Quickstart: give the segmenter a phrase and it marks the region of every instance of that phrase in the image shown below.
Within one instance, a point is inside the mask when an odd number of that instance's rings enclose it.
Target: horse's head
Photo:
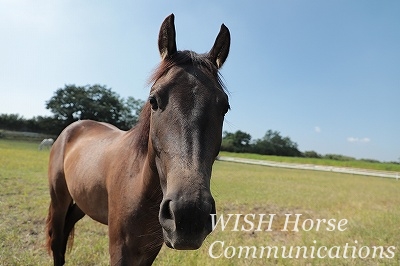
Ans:
[[[230,32],[223,24],[211,51],[200,55],[190,51],[177,51],[175,37],[174,16],[170,15],[163,23],[160,30],[158,43],[162,61],[152,78],[153,85],[150,94],[148,103],[152,109],[150,125],[149,144],[149,152],[153,154],[153,167],[159,174],[163,195],[159,215],[159,220],[163,230],[165,244],[176,249],[196,249],[200,247],[205,238],[212,231],[211,214],[215,214],[215,203],[210,190],[210,181],[213,164],[221,145],[223,119],[229,108],[228,98],[220,81],[218,71],[228,56],[230,44]]]

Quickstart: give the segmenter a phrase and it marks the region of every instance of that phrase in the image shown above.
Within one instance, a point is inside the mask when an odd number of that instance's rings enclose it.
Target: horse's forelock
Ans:
[[[224,85],[219,71],[217,67],[212,63],[207,54],[198,54],[192,51],[184,50],[186,51],[179,51],[172,56],[161,61],[160,63],[153,72],[148,81],[148,85],[154,85],[157,81],[159,79],[169,71],[173,67],[181,65],[193,64],[193,65],[198,67],[202,67],[209,71],[211,74],[215,76],[217,80],[219,85],[225,90],[225,85]]]

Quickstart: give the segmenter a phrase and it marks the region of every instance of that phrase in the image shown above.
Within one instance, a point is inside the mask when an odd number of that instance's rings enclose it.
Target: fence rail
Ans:
[[[400,178],[399,172],[383,171],[354,168],[341,167],[306,164],[290,163],[261,160],[228,157],[220,156],[217,160],[223,161],[239,163],[258,165],[273,167],[287,168],[292,169],[309,170],[330,172],[339,173],[351,174],[358,175],[371,176],[389,178],[393,178],[397,180]]]

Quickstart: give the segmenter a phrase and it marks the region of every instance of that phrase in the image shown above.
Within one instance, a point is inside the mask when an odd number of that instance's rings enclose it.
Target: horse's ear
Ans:
[[[218,69],[222,67],[223,64],[228,56],[230,47],[230,33],[228,28],[223,24],[222,23],[220,31],[212,48],[209,53],[209,57],[212,62],[216,65]]]
[[[174,23],[174,14],[170,14],[164,21],[161,26],[159,34],[158,43],[160,55],[162,59],[163,60],[168,57],[172,56],[173,54],[177,52],[176,41],[176,35]]]

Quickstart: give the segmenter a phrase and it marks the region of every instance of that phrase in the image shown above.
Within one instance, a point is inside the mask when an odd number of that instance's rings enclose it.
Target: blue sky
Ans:
[[[67,84],[85,85],[90,84],[106,85],[123,97],[131,96],[145,100],[148,95],[147,78],[159,61],[157,46],[158,30],[164,18],[171,13],[175,14],[178,50],[189,49],[199,52],[210,50],[222,22],[229,27],[232,38],[230,56],[221,71],[230,94],[231,111],[227,114],[224,130],[231,132],[241,130],[251,134],[253,139],[262,138],[268,129],[280,131],[282,136],[288,136],[299,145],[300,151],[313,150],[323,154],[335,153],[362,158],[371,158],[386,161],[400,161],[400,1],[343,1],[339,0],[313,1],[306,0],[270,1],[166,1],[139,3],[135,1],[99,1],[1,0],[0,5],[0,91],[0,113],[17,113],[27,118],[39,115],[51,115],[45,108],[45,101],[51,98],[55,90]]]

